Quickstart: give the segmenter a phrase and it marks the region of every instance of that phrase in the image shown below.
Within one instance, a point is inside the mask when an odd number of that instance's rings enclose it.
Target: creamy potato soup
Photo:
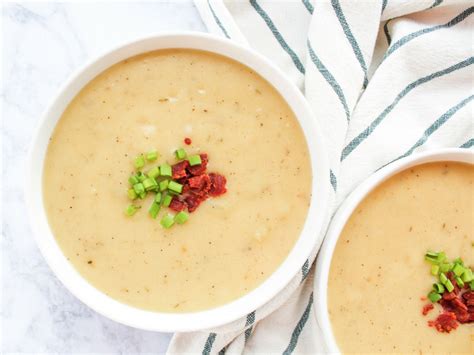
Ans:
[[[50,225],[61,249],[82,276],[98,289],[117,300],[142,309],[167,312],[185,312],[202,310],[224,304],[244,295],[262,283],[285,259],[301,232],[306,216],[311,194],[311,167],[304,135],[290,107],[271,85],[249,68],[227,58],[202,51],[177,49],[151,52],[122,61],[97,76],[72,101],[60,119],[49,143],[44,169],[44,199]],[[125,215],[124,209],[130,202],[127,197],[128,179],[134,172],[134,157],[155,148],[160,154],[159,160],[174,164],[174,151],[183,146],[190,153],[207,153],[209,158],[208,170],[221,174],[227,178],[227,192],[221,196],[204,201],[186,223],[167,229],[147,213],[153,196],[134,203],[143,207],[132,217]],[[192,144],[184,145],[183,138],[190,138]]]
[[[425,299],[435,279],[430,273],[430,265],[423,259],[427,250],[442,250],[449,256],[462,258],[465,265],[474,266],[474,166],[450,162],[424,164],[411,168],[392,177],[375,189],[354,211],[338,241],[330,268],[328,299],[330,317],[337,344],[343,353],[473,353],[474,331],[473,324],[461,324],[449,333],[440,333],[427,322],[435,318],[442,308],[437,303],[427,315],[422,314],[422,305],[431,303]]]

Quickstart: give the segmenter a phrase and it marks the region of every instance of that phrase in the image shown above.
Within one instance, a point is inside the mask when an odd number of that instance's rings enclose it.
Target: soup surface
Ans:
[[[443,250],[450,258],[462,257],[466,265],[474,266],[474,167],[466,164],[448,162],[419,165],[397,174],[376,188],[354,211],[338,241],[331,265],[328,296],[330,318],[337,343],[343,353],[473,353],[473,324],[463,324],[449,334],[439,332],[427,325],[427,321],[434,318],[441,308],[437,304],[434,311],[423,317],[421,307],[428,302],[420,299],[428,293],[434,280],[424,256],[428,250]]]
[[[63,252],[80,273],[97,288],[119,301],[144,309],[168,312],[197,311],[224,304],[247,293],[259,285],[283,262],[301,232],[306,216],[311,194],[311,167],[304,135],[289,106],[271,85],[249,68],[229,59],[206,52],[178,49],[152,52],[128,59],[113,66],[94,79],[75,97],[59,121],[49,144],[44,169],[44,199],[50,225]],[[186,224],[164,229],[146,213],[152,198],[141,201],[142,211],[131,217],[124,216],[124,207],[130,203],[127,198],[128,178],[133,171],[133,157],[156,148],[164,159],[173,164],[173,151],[182,146],[184,137],[192,138],[192,145],[185,147],[190,152],[209,154],[209,169],[227,177],[227,193],[217,198],[207,200],[192,214]]]

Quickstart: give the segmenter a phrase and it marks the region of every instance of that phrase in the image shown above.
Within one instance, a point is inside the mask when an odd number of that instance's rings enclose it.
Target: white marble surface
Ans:
[[[191,1],[170,1],[147,2],[58,2],[28,3],[2,2],[3,38],[2,57],[3,61],[2,100],[2,201],[1,288],[2,303],[1,314],[1,353],[23,352],[38,353],[161,353],[165,351],[171,335],[138,330],[114,322],[99,315],[84,305],[65,289],[52,273],[39,252],[33,240],[31,229],[26,218],[22,185],[24,160],[34,127],[45,107],[67,77],[87,60],[108,49],[126,40],[159,31],[176,30],[189,30],[206,31]]]

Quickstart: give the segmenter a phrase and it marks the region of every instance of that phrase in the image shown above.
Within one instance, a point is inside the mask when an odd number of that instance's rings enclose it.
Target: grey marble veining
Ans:
[[[26,217],[23,192],[24,161],[34,128],[41,114],[60,86],[72,72],[88,60],[124,41],[160,31],[183,30],[206,31],[191,1],[117,2],[82,2],[64,3],[2,3],[3,32],[1,96],[2,104],[2,207],[1,272],[1,318],[0,336],[2,353],[22,352],[37,353],[161,353],[165,351],[171,335],[138,330],[121,325],[101,316],[84,305],[65,289],[52,273],[37,249]]]

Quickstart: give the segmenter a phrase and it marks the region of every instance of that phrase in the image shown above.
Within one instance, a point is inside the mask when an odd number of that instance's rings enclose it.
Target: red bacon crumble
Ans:
[[[187,170],[188,173],[194,176],[197,176],[202,174],[206,172],[208,161],[208,155],[205,153],[201,154],[200,153],[201,163],[201,164],[193,166],[188,166],[186,170]]]
[[[174,196],[171,201],[169,208],[177,212],[183,211],[186,207],[186,205],[183,201],[179,200],[176,196]]]
[[[442,312],[436,319],[432,321],[428,321],[428,326],[436,328],[437,331],[444,333],[448,333],[452,330],[456,329],[458,327],[458,323],[456,319],[456,315],[454,313],[450,312]]]
[[[430,304],[426,304],[423,308],[422,310],[422,314],[425,316],[426,315],[432,310],[434,309],[434,306],[431,302]]]
[[[208,174],[203,174],[201,175],[200,175],[189,178],[188,182],[189,186],[192,190],[203,191],[207,193],[209,191],[211,183],[211,180]]]
[[[451,330],[455,330],[459,324],[470,323],[474,323],[474,291],[470,290],[467,284],[462,288],[459,287],[454,279],[454,276],[452,272],[448,272],[446,276],[452,281],[454,288],[451,292],[446,291],[443,293],[442,298],[438,302],[442,308],[442,313],[434,320],[428,321],[428,325],[435,328],[438,332],[449,333]],[[429,305],[425,305],[422,311],[423,315],[427,314],[430,310],[425,311]]]
[[[173,165],[172,168],[172,178],[176,180],[183,178],[185,178],[187,175],[186,169],[189,165],[189,163],[187,160],[183,160],[185,161],[182,161]]]
[[[177,163],[172,166],[172,178],[184,186],[182,192],[179,198],[175,196],[172,200],[169,208],[178,212],[186,209],[190,212],[194,212],[198,208],[201,203],[210,197],[216,197],[226,193],[226,178],[220,174],[214,173],[206,173],[208,161],[208,155],[205,153],[200,154],[201,160],[201,165],[190,166],[187,160]]]
[[[211,196],[218,196],[224,194],[226,191],[226,186],[225,188],[226,183],[226,179],[224,176],[214,173],[210,173],[209,175],[211,184],[209,194]]]
[[[190,145],[192,142],[193,141],[189,138],[185,138],[184,141],[184,142],[186,145]]]

